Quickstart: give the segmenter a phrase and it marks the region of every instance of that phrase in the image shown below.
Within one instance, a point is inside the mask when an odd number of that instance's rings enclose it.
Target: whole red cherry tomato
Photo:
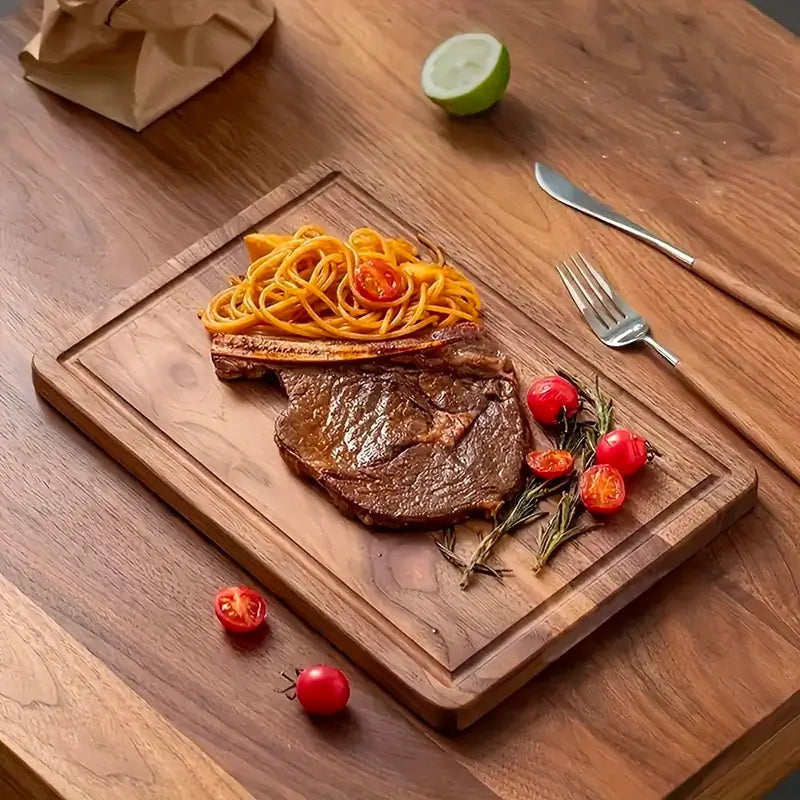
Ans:
[[[327,716],[341,712],[347,705],[350,695],[350,688],[348,680],[343,672],[331,666],[323,665],[318,665],[303,669],[297,677],[295,686],[297,699],[305,711],[309,714],[317,716]]]
[[[355,283],[354,287],[356,294],[374,303],[392,302],[400,297],[403,292],[403,278],[399,271],[389,263],[381,259],[370,259],[358,263],[355,269]]]
[[[651,449],[644,438],[628,429],[618,428],[602,436],[597,445],[595,461],[599,464],[607,464],[615,467],[625,478],[638,472],[650,459]]]
[[[215,613],[221,624],[228,630],[234,633],[245,633],[253,631],[264,622],[267,610],[265,599],[256,591],[246,586],[234,586],[221,589],[215,597],[214,606]]]
[[[590,467],[581,474],[579,481],[579,487],[580,499],[587,510],[591,513],[601,515],[611,514],[619,510],[623,505],[626,494],[624,480],[621,474],[615,467],[603,464]]]
[[[546,451],[532,451],[527,454],[526,461],[533,474],[541,478],[549,480],[563,477],[571,473],[574,467],[574,456],[567,450],[548,450]]]
[[[563,409],[568,417],[572,417],[578,412],[580,403],[579,396],[577,389],[571,382],[560,376],[556,375],[536,379],[531,385],[527,394],[527,400],[528,406],[535,420],[544,425],[554,425],[558,423]]]

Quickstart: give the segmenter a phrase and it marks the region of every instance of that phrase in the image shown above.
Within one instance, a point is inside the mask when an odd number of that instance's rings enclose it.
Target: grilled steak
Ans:
[[[300,475],[308,476],[324,488],[341,511],[374,527],[437,527],[453,523],[474,514],[489,515],[520,485],[527,437],[520,407],[516,380],[510,360],[482,336],[427,353],[405,355],[363,365],[281,367],[276,370],[289,398],[289,407],[276,423],[275,439],[286,462]]]
[[[287,409],[276,422],[275,438],[284,459],[297,474],[316,480],[342,512],[374,527],[437,527],[454,523],[474,514],[491,515],[520,484],[527,436],[519,401],[517,381],[511,361],[478,326],[466,323],[416,336],[380,342],[312,341],[253,335],[214,335],[211,356],[220,379],[259,378],[269,372],[277,373],[290,401]]]

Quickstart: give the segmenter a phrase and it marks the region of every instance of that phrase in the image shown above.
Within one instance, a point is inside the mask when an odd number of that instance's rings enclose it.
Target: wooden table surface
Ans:
[[[663,257],[548,200],[533,185],[529,168],[537,158],[563,170],[613,204],[796,306],[800,296],[800,43],[741,0],[468,0],[338,1],[283,0],[276,28],[236,70],[138,136],[28,85],[20,77],[15,55],[36,27],[32,8],[0,21],[0,331],[0,572],[94,655],[74,656],[74,670],[100,670],[103,663],[256,798],[599,798],[752,798],[800,763],[800,489],[708,411],[645,353],[621,355],[604,349],[576,317],[550,264],[578,244],[591,253],[651,321],[660,337],[774,436],[799,447],[800,342],[686,273]],[[434,736],[273,598],[269,636],[255,651],[233,649],[208,619],[208,600],[219,585],[247,579],[236,566],[35,397],[28,368],[33,349],[300,169],[329,156],[362,170],[404,203],[403,216],[431,218],[461,252],[504,260],[509,238],[528,244],[530,259],[516,268],[537,290],[525,305],[560,337],[571,340],[630,391],[697,436],[733,446],[757,465],[761,499],[755,511],[466,733],[451,739]],[[421,97],[416,76],[423,56],[439,39],[467,28],[493,30],[512,50],[511,92],[493,113],[470,120],[447,120]],[[319,660],[342,664],[354,675],[352,714],[327,726],[313,726],[276,691],[278,670]],[[0,661],[0,700],[29,707],[24,691],[10,698],[7,685],[14,649],[5,635]],[[118,767],[86,754],[101,743],[85,742],[75,762],[92,764],[92,775],[118,775]],[[43,625],[39,611],[20,602],[20,625]],[[63,705],[65,730],[75,710],[58,690],[51,701]],[[14,631],[14,615],[0,615],[2,631]],[[112,697],[125,688],[105,672]],[[10,778],[10,793],[26,787]]]

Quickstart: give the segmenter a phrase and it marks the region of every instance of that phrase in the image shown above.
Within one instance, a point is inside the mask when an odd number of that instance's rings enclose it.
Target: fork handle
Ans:
[[[800,484],[800,448],[788,446],[784,441],[776,440],[766,435],[756,421],[740,408],[734,409],[714,385],[697,369],[688,365],[682,361],[678,361],[674,368],[685,384],[701,397],[716,411],[738,432],[746,438],[771,461]]]
[[[710,262],[697,257],[690,265],[684,264],[686,268],[731,296],[765,316],[792,331],[800,335],[800,314],[779,301],[750,286],[721,268]]]
[[[673,353],[665,347],[657,342],[652,336],[647,335],[643,337],[643,341],[649,346],[674,368],[679,364],[679,358]]]

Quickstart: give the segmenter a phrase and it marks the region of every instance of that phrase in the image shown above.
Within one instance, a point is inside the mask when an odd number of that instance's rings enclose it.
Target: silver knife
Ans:
[[[650,244],[668,255],[680,263],[690,267],[694,264],[695,260],[691,255],[621,215],[583,191],[562,175],[541,162],[536,162],[534,170],[537,182],[550,196],[569,206],[618,228]]]
[[[538,184],[553,198],[577,210],[594,217],[642,240],[668,255],[687,269],[754,310],[800,335],[800,313],[786,304],[780,299],[766,294],[759,289],[738,278],[719,266],[705,259],[695,257],[623,216],[579,188],[562,175],[540,162],[535,162],[534,172]]]

